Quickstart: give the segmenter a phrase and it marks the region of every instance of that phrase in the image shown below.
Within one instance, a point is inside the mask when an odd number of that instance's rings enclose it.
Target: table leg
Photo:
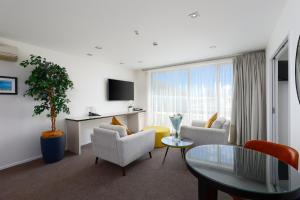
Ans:
[[[209,185],[206,181],[200,178],[198,178],[198,200],[217,200],[217,190]]]
[[[184,161],[185,161],[185,148],[181,148],[181,154]]]
[[[162,165],[163,164],[164,164],[166,157],[169,149],[168,145],[163,159]]]

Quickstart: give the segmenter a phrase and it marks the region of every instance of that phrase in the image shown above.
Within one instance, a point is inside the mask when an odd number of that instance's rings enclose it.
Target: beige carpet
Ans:
[[[170,200],[197,200],[197,180],[187,169],[180,155],[180,150],[176,149],[170,149],[168,156],[164,165],[161,164],[165,149],[156,149],[152,154],[152,159],[147,155],[127,167],[127,175],[123,178],[121,168],[105,161],[100,160],[96,166],[94,162],[95,157],[92,154],[91,147],[89,144],[83,148],[83,152],[80,157],[69,153],[62,161],[53,164],[45,165],[42,160],[37,160],[23,165],[0,171],[0,200],[87,200]],[[224,200],[232,199],[224,193],[219,193],[219,199]]]

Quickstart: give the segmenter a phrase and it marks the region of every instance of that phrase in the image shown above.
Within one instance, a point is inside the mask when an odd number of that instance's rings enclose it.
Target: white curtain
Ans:
[[[231,113],[232,86],[233,78],[232,63],[230,62],[223,63],[202,65],[194,67],[163,71],[155,71],[151,72],[150,77],[150,121],[150,125],[162,125],[171,127],[169,116],[176,113],[180,113],[184,115],[182,124],[189,125],[192,120],[207,120],[213,113],[218,112],[220,116],[230,119]]]
[[[188,70],[175,70],[173,71],[155,72],[151,73],[151,104],[150,119],[152,119],[152,124],[156,125],[160,125],[171,126],[169,116],[176,113],[180,113],[184,114],[183,123],[185,123],[188,119],[185,117],[188,116]]]

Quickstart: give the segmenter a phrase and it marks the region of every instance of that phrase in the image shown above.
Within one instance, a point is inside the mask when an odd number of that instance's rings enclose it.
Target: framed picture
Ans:
[[[15,77],[0,76],[0,95],[6,94],[7,95],[17,95],[18,91],[17,90],[17,78]]]

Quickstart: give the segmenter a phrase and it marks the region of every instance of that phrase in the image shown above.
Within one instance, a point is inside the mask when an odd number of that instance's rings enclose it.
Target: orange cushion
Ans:
[[[127,134],[130,135],[132,134],[132,131],[128,129],[128,127],[119,120],[114,116],[113,118],[112,116],[112,120],[111,124],[114,125],[120,125],[126,127]]]
[[[210,118],[209,118],[204,127],[207,128],[211,128],[211,127],[213,123],[217,118],[218,117],[218,113],[213,114]]]

